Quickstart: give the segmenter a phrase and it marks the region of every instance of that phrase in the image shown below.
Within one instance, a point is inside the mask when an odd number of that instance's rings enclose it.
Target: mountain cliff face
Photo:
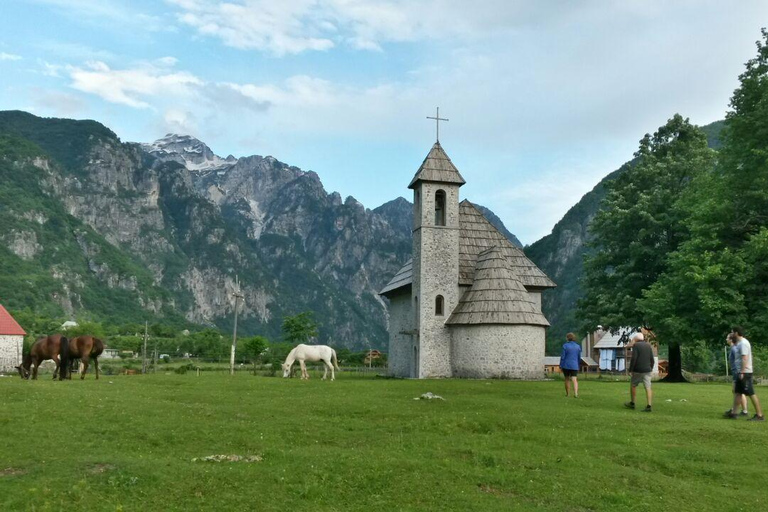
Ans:
[[[221,158],[199,140],[189,136],[170,134],[150,144],[122,143],[113,132],[97,122],[39,118],[23,112],[0,112],[0,249],[0,300],[11,309],[29,308],[42,314],[100,318],[120,323],[159,319],[179,325],[193,323],[230,328],[237,275],[245,298],[240,314],[241,333],[259,333],[277,339],[284,316],[311,309],[320,325],[320,341],[354,348],[387,346],[387,311],[377,292],[411,256],[412,204],[402,197],[369,211],[354,198],[326,192],[317,174],[290,166],[270,157]]]
[[[0,297],[10,309],[28,308],[42,314],[102,318],[119,323],[159,319],[179,325],[193,323],[229,328],[234,309],[235,277],[239,277],[245,299],[240,314],[241,332],[279,337],[283,316],[311,310],[320,324],[320,341],[355,348],[370,346],[387,347],[387,310],[377,292],[410,257],[413,205],[402,197],[369,211],[354,198],[326,192],[317,174],[293,167],[270,157],[220,158],[199,139],[171,133],[151,144],[122,143],[113,132],[96,122],[39,118],[23,112],[0,112],[0,222],[5,228],[0,235]]]
[[[271,157],[219,158],[201,142],[190,137],[171,135],[147,145],[122,143],[112,132],[95,122],[38,118],[22,112],[1,112],[0,117],[0,192],[0,222],[5,228],[0,236],[0,296],[8,308],[29,308],[42,313],[102,317],[117,322],[139,321],[155,315],[178,323],[190,322],[228,327],[234,306],[235,277],[239,275],[246,301],[240,314],[242,330],[278,337],[283,316],[312,309],[320,325],[321,340],[351,347],[386,344],[386,310],[376,292],[410,255],[410,231],[407,237],[351,197],[344,201],[336,194],[326,194],[317,175],[281,163]]]
[[[583,272],[583,259],[588,249],[587,245],[590,240],[589,226],[607,192],[606,185],[628,169],[634,164],[634,160],[625,164],[619,169],[609,174],[568,211],[563,218],[554,227],[551,233],[526,248],[524,253],[558,284],[557,288],[542,295],[542,310],[552,326],[548,331],[547,347],[550,354],[558,353],[566,333],[577,328],[578,323],[575,314],[576,302],[583,294],[580,282]],[[724,125],[723,120],[701,127],[707,135],[710,147],[716,149],[720,147],[720,133]]]

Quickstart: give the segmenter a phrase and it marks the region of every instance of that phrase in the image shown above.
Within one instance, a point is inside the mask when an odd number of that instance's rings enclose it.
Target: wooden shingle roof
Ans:
[[[412,276],[413,260],[409,259],[406,263],[396,274],[390,281],[379,293],[381,295],[385,295],[393,291],[412,284]]]
[[[459,184],[460,186],[466,183],[461,175],[441,146],[439,142],[436,142],[421,165],[407,188],[413,189],[418,181],[422,181]]]
[[[447,325],[504,324],[549,326],[548,322],[530,296],[500,248],[495,246],[481,252],[478,256],[472,287],[463,294],[458,304],[446,322]]]
[[[459,246],[459,285],[472,285],[475,272],[475,264],[480,253],[492,247],[498,247],[526,288],[533,289],[551,288],[556,287],[554,282],[530,260],[525,256],[524,252],[513,244],[491,224],[471,202],[464,200],[459,204],[459,225],[460,229]]]
[[[491,247],[498,247],[507,260],[524,286],[529,290],[551,288],[556,287],[555,283],[531,261],[526,257],[523,251],[513,244],[491,224],[471,202],[464,200],[459,204],[459,224],[460,228],[459,245],[459,274],[458,279],[459,285],[472,285],[475,273],[475,268],[478,256],[483,251]],[[409,260],[378,294],[384,295],[412,283],[412,260]]]

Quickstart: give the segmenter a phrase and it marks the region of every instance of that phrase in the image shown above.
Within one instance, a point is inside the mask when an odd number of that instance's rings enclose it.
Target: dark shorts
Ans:
[[[573,377],[577,377],[578,373],[578,370],[561,369],[565,377],[568,378]]]
[[[743,394],[747,396],[753,396],[755,393],[753,388],[752,373],[746,373],[742,379],[737,378],[735,382],[734,392],[737,394]]]

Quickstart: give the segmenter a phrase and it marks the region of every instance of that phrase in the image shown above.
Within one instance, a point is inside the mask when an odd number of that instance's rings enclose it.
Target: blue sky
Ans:
[[[556,221],[603,177],[631,158],[639,139],[678,112],[700,125],[723,118],[744,62],[753,56],[761,26],[768,25],[768,1],[589,1],[327,0],[264,1],[260,0],[3,0],[0,4],[0,109],[23,109],[44,116],[97,119],[127,141],[150,142],[169,132],[194,134],[220,155],[268,155],[319,174],[327,190],[353,196],[370,209],[401,195],[411,199],[406,186],[434,141],[434,124],[426,119],[438,105],[449,122],[441,126],[441,142],[467,181],[462,196],[491,208],[525,244],[547,235]]]

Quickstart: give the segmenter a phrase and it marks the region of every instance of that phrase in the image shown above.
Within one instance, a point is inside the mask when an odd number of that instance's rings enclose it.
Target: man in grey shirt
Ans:
[[[626,408],[635,409],[636,387],[642,382],[646,392],[647,405],[643,412],[652,412],[652,406],[651,375],[655,365],[652,347],[648,342],[644,341],[644,336],[641,332],[637,332],[632,337],[632,354],[629,369],[632,375],[630,391],[631,401],[625,404]]]
[[[732,411],[735,411],[738,404],[736,396],[742,394],[751,398],[756,414],[749,421],[766,421],[757,396],[754,391],[752,378],[753,368],[752,352],[750,343],[743,335],[743,327],[737,326],[732,329],[732,335],[738,342],[738,350],[737,355],[741,358],[740,371],[735,384],[734,402]]]

